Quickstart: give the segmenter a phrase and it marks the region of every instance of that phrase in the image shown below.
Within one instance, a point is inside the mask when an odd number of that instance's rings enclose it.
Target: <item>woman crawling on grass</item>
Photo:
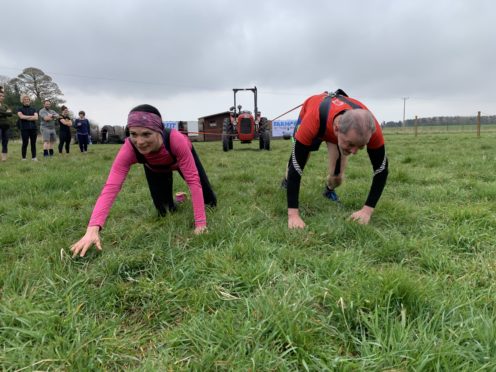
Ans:
[[[99,233],[103,226],[113,203],[125,180],[131,166],[136,163],[143,164],[153,203],[161,216],[165,215],[167,211],[172,212],[176,210],[173,194],[173,180],[172,171],[177,170],[187,184],[191,193],[195,222],[194,234],[199,234],[206,231],[207,224],[205,210],[205,204],[214,207],[216,203],[216,198],[199,158],[187,137],[174,129],[165,129],[162,120],[160,113],[155,107],[148,105],[140,105],[131,110],[128,116],[127,128],[129,134],[114,161],[107,180],[93,210],[85,235],[70,248],[74,256],[84,256],[89,248],[94,244],[98,250],[102,250]]]

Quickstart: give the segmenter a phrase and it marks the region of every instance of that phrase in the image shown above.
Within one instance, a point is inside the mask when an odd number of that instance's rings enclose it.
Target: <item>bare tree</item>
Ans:
[[[58,105],[65,102],[61,97],[63,94],[58,86],[49,75],[47,75],[40,69],[32,67],[24,69],[17,77],[9,81],[9,85],[22,94],[27,94],[32,98],[40,102],[48,98]]]

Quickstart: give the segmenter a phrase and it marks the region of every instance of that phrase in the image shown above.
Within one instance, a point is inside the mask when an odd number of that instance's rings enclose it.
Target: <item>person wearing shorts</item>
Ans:
[[[48,99],[44,99],[44,107],[39,111],[40,123],[40,129],[42,136],[43,142],[44,156],[45,158],[53,156],[54,152],[53,148],[57,138],[55,127],[56,121],[59,117],[56,111],[51,109],[51,101]]]

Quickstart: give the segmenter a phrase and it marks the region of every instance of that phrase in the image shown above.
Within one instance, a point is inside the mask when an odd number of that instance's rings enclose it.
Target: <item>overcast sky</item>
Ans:
[[[299,104],[308,96],[327,90],[342,89],[368,106],[379,121],[402,120],[404,97],[406,97],[406,118],[434,116],[496,114],[496,28],[494,24],[496,5],[495,0],[381,0],[343,1],[321,0],[308,1],[232,0],[98,0],[73,1],[53,0],[1,0],[0,75],[15,77],[26,67],[40,68],[58,84],[70,109],[75,112],[84,109],[90,119],[101,125],[124,125],[129,110],[137,104],[149,103],[157,106],[166,120],[195,120],[199,117],[225,111],[232,105],[232,89],[257,86],[259,91],[259,109],[270,119]],[[246,93],[239,96],[239,102],[247,109],[253,109],[253,97]],[[296,111],[283,117],[287,119],[298,117]]]

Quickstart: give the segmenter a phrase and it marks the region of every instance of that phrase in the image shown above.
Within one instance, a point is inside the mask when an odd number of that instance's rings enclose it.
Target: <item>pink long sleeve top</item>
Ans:
[[[108,178],[94,207],[88,226],[99,226],[101,229],[105,223],[111,207],[115,199],[120,191],[131,166],[138,162],[133,148],[128,137],[118,153],[112,165]],[[202,189],[199,176],[191,150],[192,146],[188,138],[178,131],[172,130],[170,134],[170,147],[172,152],[175,156],[177,161],[171,168],[175,170],[179,169],[183,175],[190,191],[193,207],[196,228],[197,227],[207,226],[203,195]],[[149,165],[169,164],[173,162],[172,156],[165,148],[165,146],[161,146],[161,149],[157,152],[144,155]]]

